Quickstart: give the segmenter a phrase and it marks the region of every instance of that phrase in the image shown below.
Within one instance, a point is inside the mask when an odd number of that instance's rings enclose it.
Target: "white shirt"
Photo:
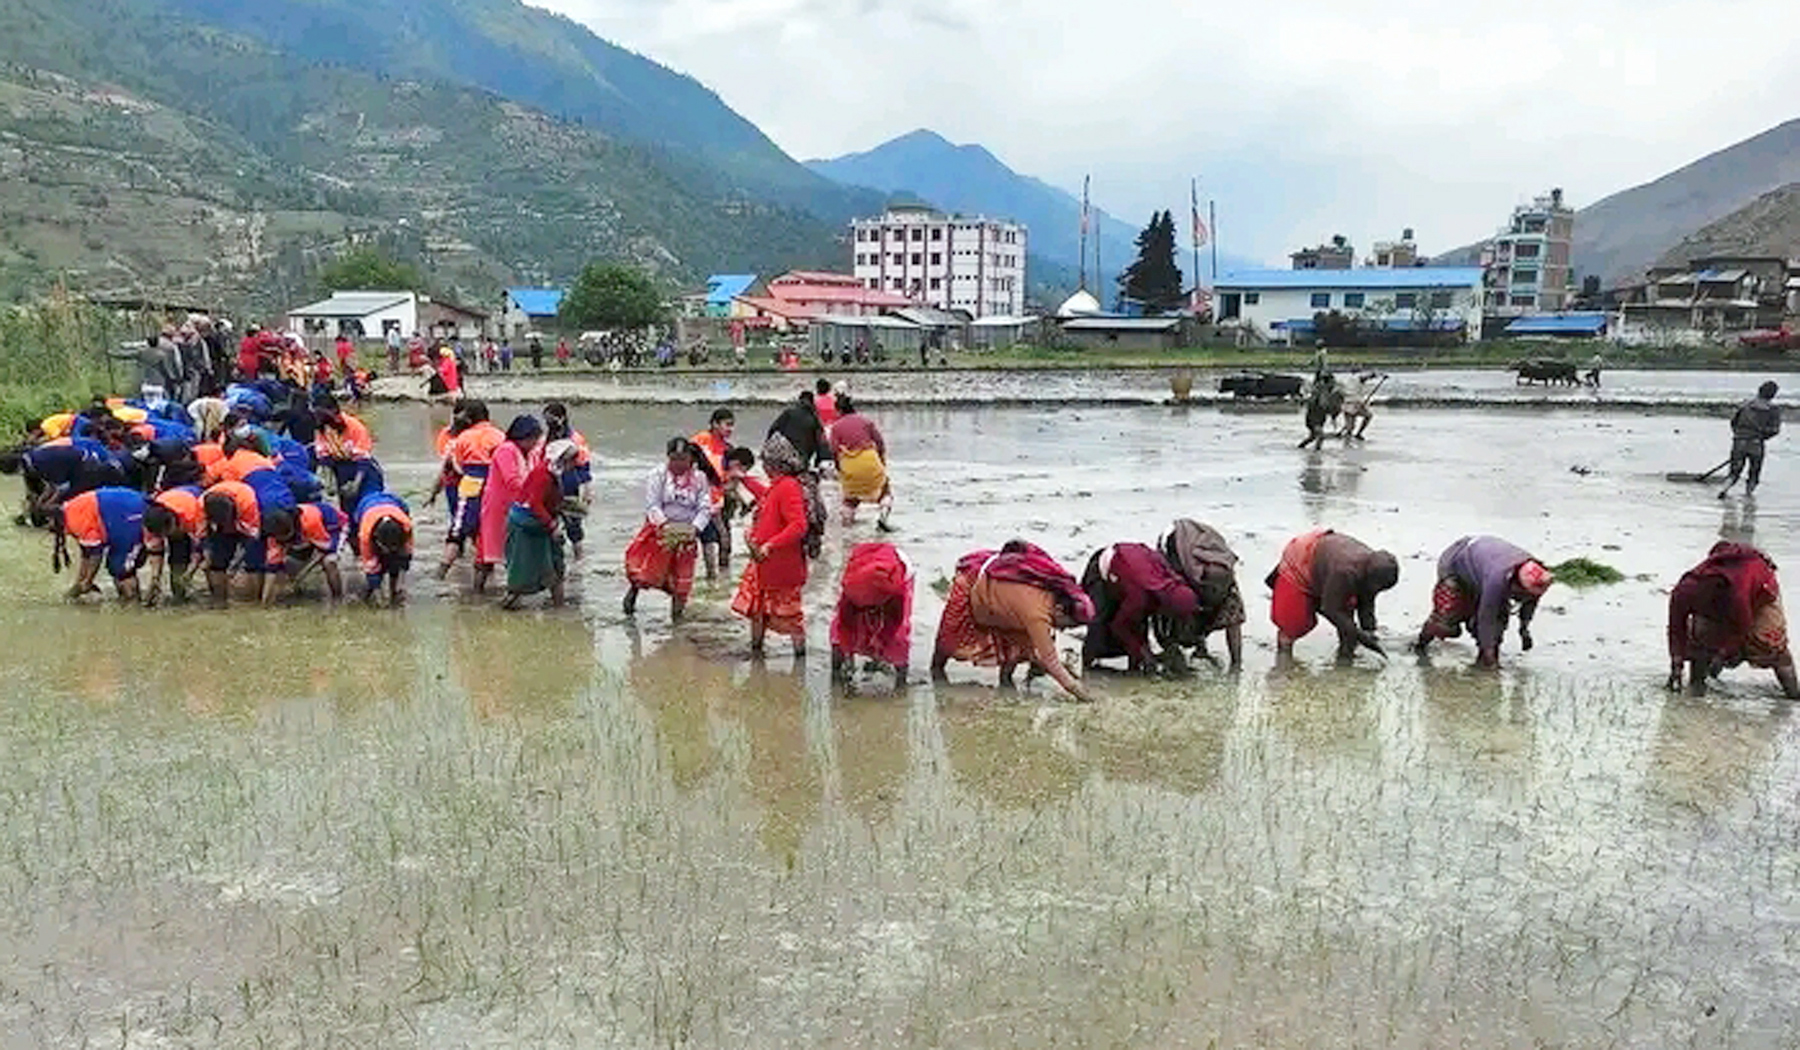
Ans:
[[[663,466],[653,471],[647,480],[646,491],[646,518],[652,525],[679,524],[690,524],[697,530],[704,530],[710,520],[711,510],[710,481],[697,469],[690,470],[683,478],[676,478]]]

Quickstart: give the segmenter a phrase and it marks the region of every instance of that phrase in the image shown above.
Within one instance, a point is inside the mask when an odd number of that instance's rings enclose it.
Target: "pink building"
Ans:
[[[737,302],[753,311],[753,317],[767,317],[779,327],[802,324],[819,316],[878,316],[888,310],[917,305],[915,301],[903,295],[867,287],[860,279],[850,275],[816,271],[793,271],[768,281],[767,296],[739,296]]]

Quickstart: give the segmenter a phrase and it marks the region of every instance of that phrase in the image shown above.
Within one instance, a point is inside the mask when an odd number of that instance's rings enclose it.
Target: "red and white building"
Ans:
[[[891,206],[881,218],[857,220],[852,225],[854,277],[867,289],[910,297],[918,304],[946,310],[962,310],[974,317],[1022,315],[1024,307],[1028,234],[1023,225],[978,217],[945,214],[925,206]]]
[[[813,320],[826,317],[868,317],[881,315],[886,311],[920,304],[906,296],[869,287],[855,276],[816,271],[793,271],[768,281],[766,296],[736,296],[730,316],[764,322],[778,329],[801,327]]]

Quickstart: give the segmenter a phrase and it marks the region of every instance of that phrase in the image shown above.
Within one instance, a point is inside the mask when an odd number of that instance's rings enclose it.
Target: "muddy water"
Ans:
[[[1723,456],[1718,422],[1628,413],[1385,411],[1366,447],[1299,454],[1291,416],[1160,409],[886,411],[904,545],[922,571],[914,650],[923,665],[940,603],[928,584],[966,549],[1022,533],[1073,564],[1105,540],[1148,539],[1178,513],[1212,521],[1237,540],[1253,614],[1247,672],[1148,685],[1100,675],[1093,708],[1060,705],[1047,689],[1002,694],[972,669],[898,698],[829,695],[822,657],[752,666],[724,584],[702,589],[693,623],[672,632],[654,595],[627,626],[618,555],[637,518],[640,483],[667,436],[699,428],[703,412],[656,406],[577,409],[598,454],[593,551],[577,572],[575,611],[505,615],[422,578],[406,612],[73,610],[57,603],[41,538],[0,532],[0,624],[10,649],[0,708],[0,1046],[1238,1046],[1791,1046],[1800,955],[1800,736],[1766,680],[1741,673],[1703,703],[1660,692],[1665,587],[1719,535],[1753,539],[1781,558],[1796,547],[1800,484],[1778,445],[1755,509],[1660,480]],[[1426,613],[1435,552],[1471,529],[1508,535],[1553,561],[1581,553],[1619,566],[1626,584],[1548,599],[1534,650],[1496,676],[1471,672],[1468,647],[1336,671],[1324,637],[1301,643],[1302,668],[1275,673],[1260,580],[1289,534],[1320,523],[1357,534],[1401,556],[1402,586],[1380,611],[1394,649]],[[395,487],[417,493],[430,481],[428,412],[405,407],[373,416]],[[846,537],[835,525],[809,599],[815,651]]]
[[[1607,370],[1600,388],[1519,384],[1512,372],[1496,369],[1417,368],[1392,370],[1378,394],[1378,402],[1423,405],[1556,405],[1626,409],[1680,406],[1688,410],[1709,410],[1735,404],[1751,396],[1763,375],[1713,371]],[[832,374],[870,404],[894,405],[1048,404],[1159,404],[1169,398],[1171,369],[1061,370],[1050,371],[948,370],[920,374],[895,371],[862,372],[853,369]],[[789,399],[811,374],[646,372],[607,374],[593,372],[561,373],[554,369],[541,373],[478,374],[469,377],[469,389],[483,398],[538,400],[555,397],[594,402],[708,405],[721,401],[770,404]],[[1231,401],[1217,394],[1217,381],[1226,371],[1197,369],[1192,395],[1197,402]],[[422,397],[423,383],[404,377],[379,380],[376,391],[384,397]]]

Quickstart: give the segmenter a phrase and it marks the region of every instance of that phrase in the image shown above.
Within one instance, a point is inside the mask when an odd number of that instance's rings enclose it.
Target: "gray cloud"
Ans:
[[[1300,243],[1343,232],[1361,245],[1413,225],[1429,248],[1445,248],[1490,233],[1516,202],[1558,184],[1579,204],[1647,179],[1794,115],[1800,62],[1800,10],[1736,0],[1515,0],[1513,4],[1447,8],[1435,0],[1292,0],[1250,8],[1163,0],[1120,0],[1102,7],[1075,0],[997,0],[973,4],[903,0],[534,0],[591,25],[596,32],[699,77],[796,156],[835,155],[925,125],[955,140],[981,142],[1014,167],[1069,187],[1092,172],[1099,201],[1126,218],[1184,204],[1191,174],[1219,201],[1221,236],[1238,252],[1273,259]]]

